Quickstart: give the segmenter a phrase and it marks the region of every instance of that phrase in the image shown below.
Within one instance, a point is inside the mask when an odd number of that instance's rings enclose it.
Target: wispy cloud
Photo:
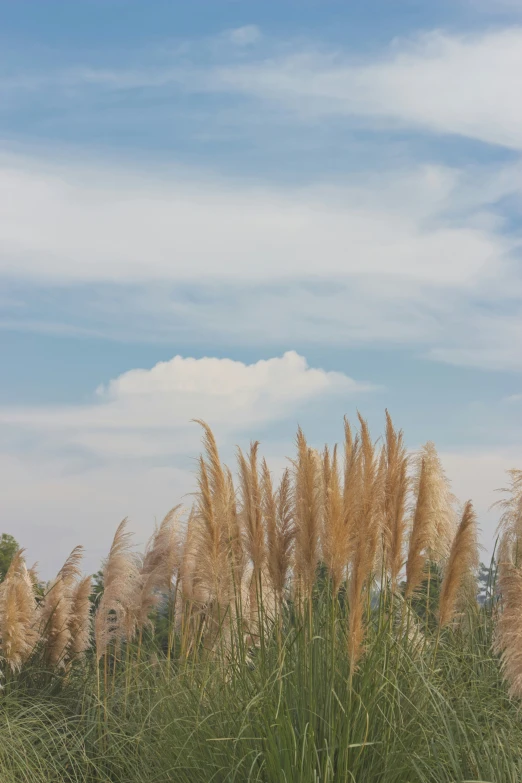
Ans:
[[[519,167],[458,169],[431,165],[357,174],[345,187],[321,185],[302,187],[263,186],[183,169],[164,170],[161,176],[104,165],[84,165],[6,156],[0,162],[0,208],[5,218],[0,228],[0,274],[12,290],[15,306],[3,301],[0,327],[104,335],[119,339],[159,340],[182,336],[189,343],[211,337],[226,342],[286,345],[285,341],[348,344],[374,343],[415,345],[436,359],[482,366],[521,366],[518,345],[522,283],[518,262],[519,238],[516,230],[507,230],[503,220],[503,200],[520,194]]]
[[[488,194],[476,193],[467,205],[466,185],[458,171],[430,166],[404,171],[391,171],[346,187],[277,188],[235,183],[172,171],[168,180],[115,169],[53,166],[15,159],[1,165],[0,207],[4,216],[0,232],[0,274],[63,282],[163,280],[225,280],[231,282],[383,275],[390,278],[453,286],[469,285],[497,271],[504,257],[514,248],[514,241],[494,230],[488,217]],[[447,213],[451,207],[465,209],[458,222]]]
[[[182,93],[229,93],[270,102],[286,113],[293,113],[302,121],[319,116],[352,117],[384,130],[409,128],[440,134],[453,134],[518,150],[522,149],[522,107],[519,97],[519,74],[522,70],[522,27],[514,26],[465,34],[452,34],[439,30],[395,40],[378,54],[371,57],[309,42],[262,39],[259,29],[253,24],[225,32],[220,38],[234,44],[233,51],[263,40],[263,50],[237,58],[229,47],[215,49],[216,42],[175,48],[157,64],[157,59],[143,54],[139,66],[100,67],[91,65],[75,65],[57,72],[44,73],[16,72],[4,80],[1,89],[10,100],[21,101],[26,92],[34,98],[34,91],[46,86],[67,91],[67,99],[72,100],[71,86],[127,91],[150,89],[178,90]]]
[[[457,36],[438,31],[395,42],[388,52],[372,62],[355,63],[341,53],[296,52],[288,56],[240,67],[222,68],[217,71],[217,79],[224,87],[271,100],[284,101],[285,105],[302,113],[351,115],[434,132],[455,134],[518,149],[522,149],[522,109],[519,99],[519,74],[522,69],[522,28],[515,28]]]
[[[223,38],[238,46],[248,46],[259,41],[262,37],[261,29],[256,25],[250,24],[228,30],[223,34]]]
[[[509,403],[518,403],[522,402],[522,394],[512,394],[514,395],[510,395],[505,398],[505,401]]]

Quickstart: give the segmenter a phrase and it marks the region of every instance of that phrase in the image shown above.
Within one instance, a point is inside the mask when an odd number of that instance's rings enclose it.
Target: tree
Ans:
[[[92,589],[90,599],[93,606],[97,606],[103,594],[104,589],[103,576],[103,567],[92,575]]]
[[[3,581],[14,555],[20,547],[18,543],[13,536],[3,533],[0,537],[0,581]]]

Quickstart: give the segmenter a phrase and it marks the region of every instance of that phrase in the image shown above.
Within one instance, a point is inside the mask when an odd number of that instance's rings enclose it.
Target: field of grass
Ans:
[[[502,503],[499,554],[491,569],[485,600],[477,602],[478,553],[475,515],[470,501],[459,507],[452,495],[432,443],[411,457],[388,416],[384,439],[374,443],[362,418],[356,435],[346,423],[342,450],[314,451],[299,431],[296,456],[276,487],[267,465],[259,459],[257,443],[247,455],[238,454],[238,480],[222,465],[212,433],[204,424],[205,453],[200,461],[193,509],[173,509],[154,533],[144,555],[135,554],[125,521],[119,527],[96,589],[80,573],[80,549],[74,551],[53,582],[43,586],[18,552],[0,588],[2,687],[0,694],[0,782],[175,782],[358,783],[518,783],[522,778],[522,583],[518,547],[522,524],[522,472],[512,471],[510,488]]]

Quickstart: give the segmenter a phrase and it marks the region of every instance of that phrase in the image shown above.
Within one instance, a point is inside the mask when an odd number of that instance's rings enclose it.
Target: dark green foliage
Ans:
[[[20,547],[18,543],[13,536],[5,533],[2,533],[0,537],[0,581],[3,581],[13,557]]]
[[[99,679],[93,659],[47,680],[40,675],[37,663],[6,683],[0,698],[0,778],[1,782],[61,783],[249,783],[452,783],[470,781],[517,783],[522,779],[522,726],[517,705],[508,699],[491,647],[492,613],[483,608],[471,611],[465,623],[437,633],[429,606],[422,611],[419,602],[409,620],[404,602],[383,595],[368,605],[366,652],[352,678],[347,651],[347,609],[344,598],[333,600],[329,580],[321,568],[311,613],[292,607],[284,612],[281,630],[264,633],[257,649],[232,648],[226,656],[214,655],[180,661],[177,633],[171,660],[166,659],[172,606],[167,602],[158,609],[156,635],[144,634],[139,652],[136,643],[119,649],[102,664]],[[417,636],[409,633],[417,622]],[[423,589],[415,599],[422,602]]]

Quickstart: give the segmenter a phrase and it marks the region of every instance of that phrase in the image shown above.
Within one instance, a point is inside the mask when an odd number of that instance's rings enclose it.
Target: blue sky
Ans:
[[[377,437],[387,406],[413,448],[434,439],[458,497],[475,499],[485,546],[490,549],[496,520],[488,508],[507,468],[522,464],[522,274],[520,250],[522,206],[522,2],[515,0],[320,2],[195,0],[191,3],[117,0],[0,2],[0,458],[5,483],[3,527],[15,534],[48,574],[78,541],[87,544],[87,567],[96,567],[120,518],[128,514],[141,542],[154,522],[192,488],[199,434],[189,418],[203,415],[215,426],[227,459],[237,444],[259,437],[276,471],[285,463],[298,421],[316,445],[341,437],[342,414],[365,413]]]

